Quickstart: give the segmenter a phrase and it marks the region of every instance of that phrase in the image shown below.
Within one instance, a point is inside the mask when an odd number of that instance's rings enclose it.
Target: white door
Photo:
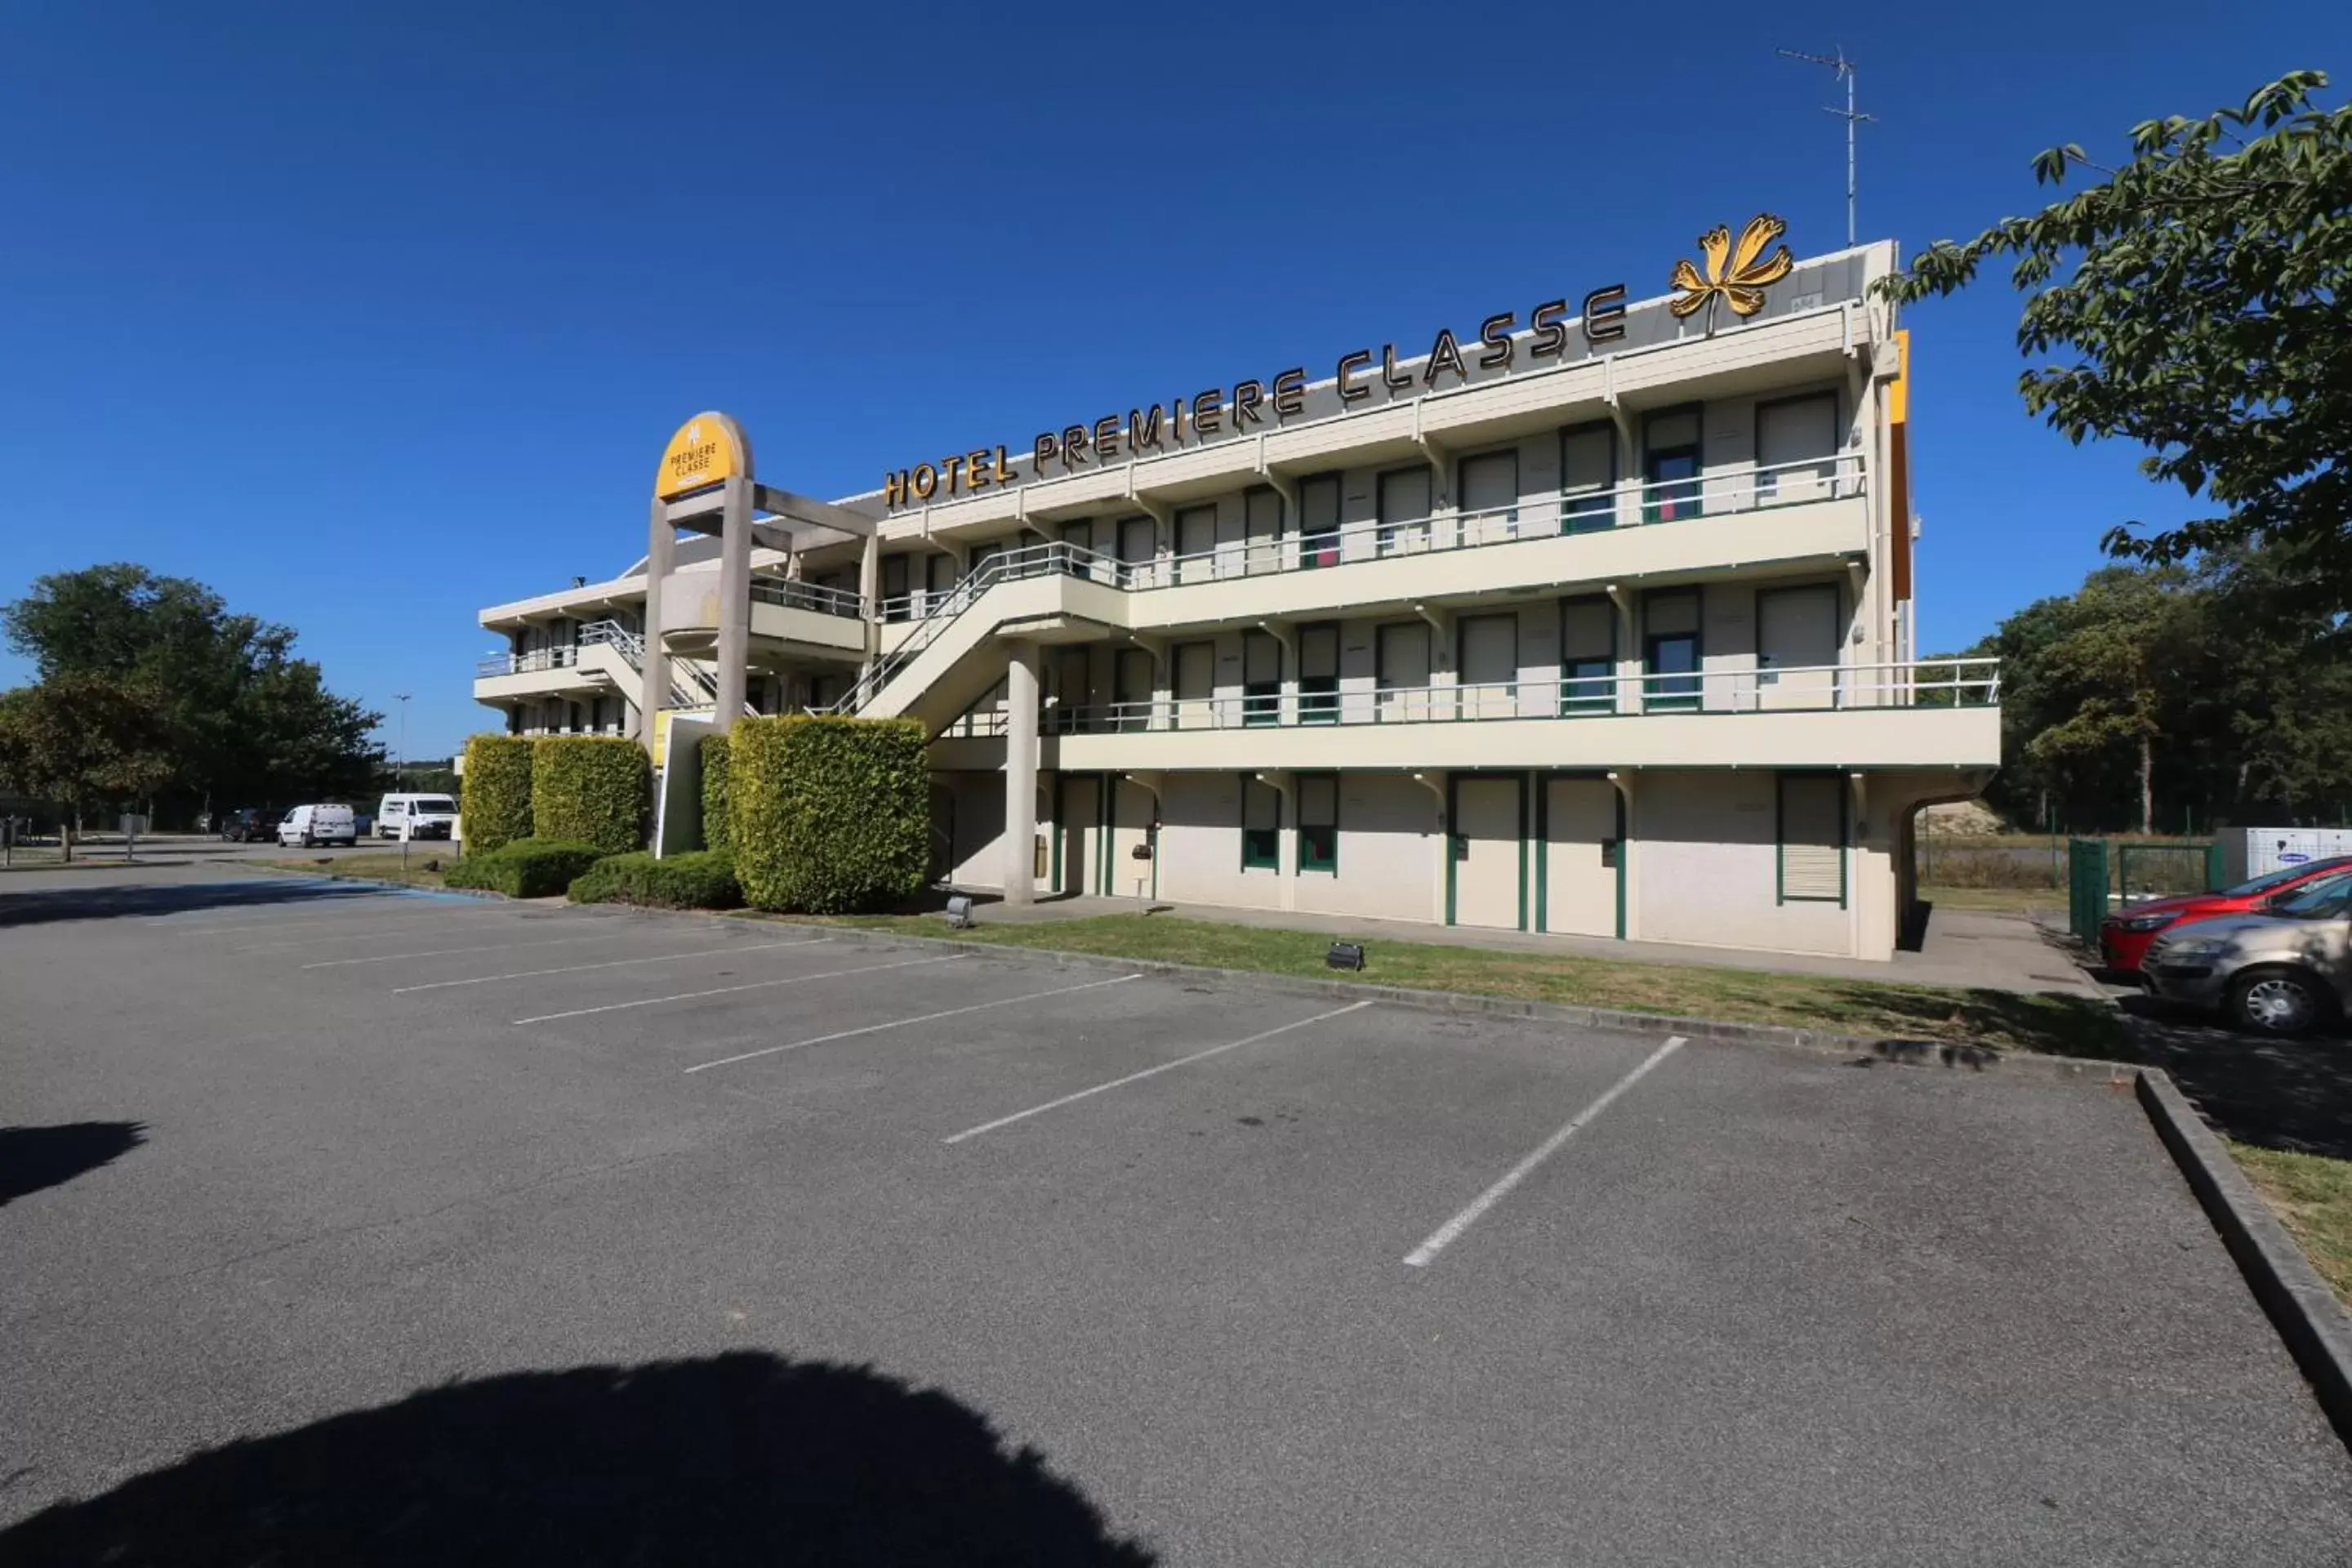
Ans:
[[[1517,708],[1517,618],[1514,613],[1465,617],[1457,623],[1460,650],[1458,711],[1464,720],[1510,717]]]
[[[1430,517],[1433,497],[1430,471],[1425,467],[1380,475],[1378,482],[1378,552],[1383,555],[1415,552],[1430,548]]]
[[[1616,518],[1615,436],[1609,425],[1601,424],[1564,432],[1561,440],[1562,476],[1559,528],[1561,532],[1582,532],[1615,527]]]
[[[1563,603],[1560,608],[1561,645],[1560,698],[1558,711],[1564,716],[1585,716],[1614,712],[1618,705],[1616,610],[1607,599],[1581,598]]]
[[[953,556],[935,553],[928,561],[925,568],[926,588],[922,614],[934,614],[952,592],[957,580],[958,563]]]
[[[1213,643],[1202,642],[1181,645],[1174,651],[1173,695],[1176,722],[1178,728],[1206,728],[1213,723],[1213,705],[1215,648]]]
[[[1463,459],[1460,468],[1461,541],[1466,545],[1496,542],[1517,537],[1519,521],[1517,453],[1513,450],[1481,455]]]
[[[1299,488],[1300,513],[1300,566],[1318,567],[1337,565],[1342,558],[1343,540],[1341,532],[1342,484],[1338,476],[1321,476],[1301,481]]]
[[[1118,650],[1114,669],[1114,705],[1111,728],[1124,731],[1142,731],[1152,727],[1152,701],[1155,671],[1151,653],[1139,647]]]
[[[1838,699],[1839,624],[1840,592],[1833,583],[1794,588],[1761,590],[1758,593],[1758,706],[1766,709],[1822,709],[1835,706]]]
[[[1245,573],[1252,575],[1277,572],[1282,569],[1283,497],[1268,489],[1250,491],[1245,499]]]
[[[1082,646],[1058,650],[1050,664],[1046,731],[1055,733],[1075,733],[1090,725],[1090,649]]]
[[[1417,721],[1433,717],[1429,689],[1431,668],[1429,627],[1424,622],[1396,623],[1379,627],[1377,654],[1378,716],[1382,721]]]
[[[1100,779],[1092,775],[1064,776],[1059,795],[1060,823],[1060,879],[1057,891],[1075,894],[1097,891],[1097,858],[1100,829]]]
[[[1105,581],[1110,580],[1112,570],[1108,563],[1097,562],[1095,552],[1097,548],[1096,526],[1090,519],[1066,524],[1062,528],[1061,541],[1071,549],[1065,568],[1074,575],[1087,576]]]
[[[1244,632],[1242,637],[1243,658],[1243,698],[1241,721],[1248,726],[1270,726],[1281,722],[1283,652],[1281,643],[1268,633]]]
[[[1546,784],[1544,929],[1556,933],[1614,937],[1619,881],[1616,789],[1605,780],[1554,778]]]
[[[1341,643],[1339,627],[1329,625],[1302,626],[1298,636],[1297,719],[1300,723],[1338,722],[1339,716],[1339,668]]]
[[[1824,499],[1831,496],[1839,439],[1836,395],[1825,392],[1819,395],[1760,405],[1758,416],[1758,505],[1781,505]]]
[[[1453,921],[1457,924],[1517,930],[1520,924],[1521,830],[1520,824],[1520,780],[1516,776],[1460,778],[1455,784],[1452,841],[1453,867]]]
[[[1157,525],[1152,518],[1146,516],[1123,519],[1118,530],[1118,556],[1125,564],[1128,582],[1140,585],[1151,584],[1150,569],[1157,552]]]
[[[1181,583],[1213,581],[1216,574],[1215,507],[1210,506],[1185,510],[1176,513],[1177,580]]]
[[[1107,893],[1126,897],[1138,896],[1138,881],[1141,883],[1143,896],[1148,896],[1156,885],[1150,856],[1136,853],[1150,847],[1155,804],[1153,795],[1139,784],[1120,778],[1112,784],[1112,820]]]

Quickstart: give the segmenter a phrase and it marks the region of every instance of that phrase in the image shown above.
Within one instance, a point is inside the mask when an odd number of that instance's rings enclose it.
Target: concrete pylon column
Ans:
[[[866,535],[863,548],[860,571],[860,594],[863,605],[864,635],[866,656],[861,664],[860,681],[871,675],[878,652],[878,626],[883,620],[879,594],[880,535],[877,532]],[[917,585],[909,582],[910,592]]]
[[[674,564],[676,531],[667,519],[667,504],[657,497],[652,503],[646,565],[646,593],[643,624],[643,649],[639,701],[640,740],[650,755],[656,743],[659,713],[668,706],[669,668],[663,634],[661,607],[665,585]]]
[[[719,625],[717,645],[718,671],[713,727],[716,733],[726,734],[743,709],[747,694],[752,510],[751,481],[737,478],[725,481],[722,520]]]
[[[1034,643],[1019,642],[1009,645],[1007,744],[1004,769],[1005,830],[1004,835],[1003,896],[1005,903],[1025,905],[1034,901],[1034,843],[1036,835],[1037,743],[1039,700],[1039,653]]]

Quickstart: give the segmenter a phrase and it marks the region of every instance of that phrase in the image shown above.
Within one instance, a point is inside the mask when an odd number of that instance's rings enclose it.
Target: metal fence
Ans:
[[[2216,841],[2185,841],[2174,843],[2110,842],[2105,839],[2077,838],[2068,841],[2068,921],[2072,934],[2086,943],[2097,942],[2100,926],[2113,907],[2140,899],[2218,889],[2222,884],[2221,846]]]
[[[2223,867],[2221,843],[2205,839],[2153,840],[2137,837],[2004,835],[1986,837],[1918,837],[1915,851],[1916,879],[1932,899],[1936,889],[1996,889],[2066,897],[2071,928],[2086,941],[2095,939],[2099,923],[2116,904],[2147,898],[2213,889],[2222,886]]]
[[[2076,939],[2087,942],[2095,942],[2108,908],[2109,854],[2105,839],[2071,839],[2068,846],[2069,928]]]

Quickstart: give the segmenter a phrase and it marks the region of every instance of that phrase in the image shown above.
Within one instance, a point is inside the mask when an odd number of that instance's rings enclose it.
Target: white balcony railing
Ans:
[[[754,577],[750,587],[753,601],[852,618],[863,618],[866,612],[866,601],[856,592],[799,580]]]
[[[1061,570],[1122,589],[1149,589],[1336,566],[1360,562],[1704,518],[1733,518],[1794,505],[1858,497],[1865,493],[1864,468],[1860,454],[1842,453],[1738,472],[1658,481],[1633,480],[1585,492],[1523,500],[1496,508],[1388,521],[1368,520],[1309,531],[1295,526],[1282,534],[1226,541],[1202,551],[1128,561],[1068,543],[1034,546],[992,557],[980,569],[992,582]],[[960,613],[974,595],[958,589],[924,591],[884,599],[879,608],[885,621],[924,620]]]
[[[1049,703],[1040,710],[1043,733],[1133,733],[1156,731],[1703,714],[1843,711],[1880,714],[1895,708],[1982,708],[1999,705],[1999,659],[1968,658],[1669,674],[1652,673],[1314,690],[1287,687],[1277,691],[1192,698],[1159,697],[1093,706]],[[942,733],[967,736],[1003,735],[1007,717],[1001,706],[964,716]]]
[[[477,669],[478,679],[572,668],[577,663],[578,650],[569,644],[533,649],[523,653],[491,656],[479,661]]]
[[[490,656],[478,662],[478,679],[576,668],[583,649],[608,644],[618,648],[633,668],[642,664],[642,640],[640,635],[612,619],[581,625],[573,643],[551,646],[524,652]]]

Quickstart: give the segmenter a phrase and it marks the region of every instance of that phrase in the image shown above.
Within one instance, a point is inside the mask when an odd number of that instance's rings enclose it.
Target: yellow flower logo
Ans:
[[[1724,300],[1741,318],[1755,315],[1765,304],[1764,288],[1786,277],[1794,268],[1793,257],[1784,244],[1767,258],[1762,253],[1786,232],[1786,222],[1774,215],[1761,214],[1748,221],[1735,247],[1727,226],[1718,226],[1697,239],[1706,259],[1705,275],[1687,258],[1675,262],[1670,283],[1678,292],[1669,306],[1675,318],[1687,318],[1705,306],[1707,310],[1707,331],[1712,333],[1716,301]]]

